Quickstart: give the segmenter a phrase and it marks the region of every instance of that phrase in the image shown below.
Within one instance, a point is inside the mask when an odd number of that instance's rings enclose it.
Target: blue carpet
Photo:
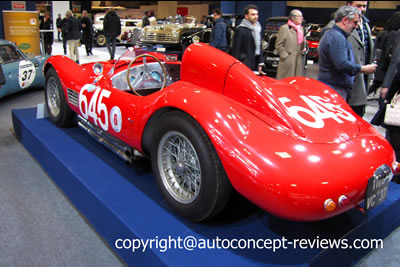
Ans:
[[[321,241],[320,245],[324,239],[338,240],[347,239],[350,246],[354,240],[384,238],[400,225],[400,185],[391,183],[389,189],[387,201],[366,214],[354,210],[324,221],[309,223],[292,222],[275,217],[259,209],[236,194],[227,208],[221,215],[209,222],[194,224],[175,216],[174,212],[168,207],[158,191],[151,170],[151,163],[146,160],[135,162],[132,166],[128,166],[118,157],[78,128],[61,129],[55,126],[47,119],[36,120],[36,108],[12,110],[12,117],[16,136],[92,226],[124,261],[130,265],[205,266],[227,265],[238,266],[285,266],[289,265],[306,266],[328,266],[353,265],[369,252],[369,249],[348,248],[344,249],[326,249],[319,247],[305,249],[298,243],[294,246],[295,239],[307,238],[311,242]],[[241,249],[225,248],[229,241],[234,242],[239,239],[252,240],[271,239],[277,243],[286,238],[285,248],[275,250],[269,249],[247,248]],[[147,249],[143,252],[143,246],[137,250],[116,248],[117,239],[141,239],[148,242]],[[190,236],[197,238],[199,247],[191,251],[183,249],[183,239]],[[130,241],[118,241],[117,246],[129,246]],[[212,249],[202,248],[207,244],[216,247]],[[218,245],[211,240],[220,239]],[[245,244],[241,242],[233,244],[241,246]],[[166,250],[168,244],[174,248]]]

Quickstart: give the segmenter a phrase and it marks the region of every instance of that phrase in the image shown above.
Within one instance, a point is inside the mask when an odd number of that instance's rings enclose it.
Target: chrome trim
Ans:
[[[393,173],[391,169],[387,164],[381,166],[376,169],[373,175],[373,179],[374,178],[378,180],[392,179],[393,175]]]
[[[104,145],[109,149],[119,156],[129,164],[138,159],[145,157],[143,154],[129,146],[129,145],[118,139],[96,126],[92,124],[87,120],[81,116],[78,115],[78,126],[85,130],[87,133],[100,143]]]

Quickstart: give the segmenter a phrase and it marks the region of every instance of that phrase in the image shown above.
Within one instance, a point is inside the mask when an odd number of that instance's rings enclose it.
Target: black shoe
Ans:
[[[67,55],[67,53],[68,52],[64,51],[64,55]]]
[[[78,59],[76,62],[78,64],[80,64]]]

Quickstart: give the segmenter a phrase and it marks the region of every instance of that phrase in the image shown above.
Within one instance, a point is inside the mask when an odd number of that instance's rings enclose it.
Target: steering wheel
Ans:
[[[165,87],[167,79],[167,74],[166,70],[164,66],[158,58],[149,54],[143,54],[136,57],[129,63],[128,67],[127,76],[127,80],[129,87],[133,93],[139,96],[143,96],[137,92],[136,88],[148,81],[155,80],[152,76],[148,69],[146,58],[146,57],[150,57],[154,59],[161,67],[163,74],[163,82],[160,90],[161,90]],[[132,84],[130,80],[131,66],[137,59],[142,58],[143,56],[143,71],[138,78],[137,77],[133,83]]]

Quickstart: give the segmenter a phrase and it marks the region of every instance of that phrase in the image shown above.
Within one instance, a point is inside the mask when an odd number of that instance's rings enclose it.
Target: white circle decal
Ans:
[[[32,62],[25,60],[21,60],[19,63],[19,73],[18,77],[20,88],[26,88],[30,86],[33,82],[35,79],[36,74],[36,70],[34,65]]]
[[[122,116],[120,108],[118,106],[114,106],[111,110],[110,115],[110,119],[112,127],[114,131],[119,133],[121,131],[122,125]]]

